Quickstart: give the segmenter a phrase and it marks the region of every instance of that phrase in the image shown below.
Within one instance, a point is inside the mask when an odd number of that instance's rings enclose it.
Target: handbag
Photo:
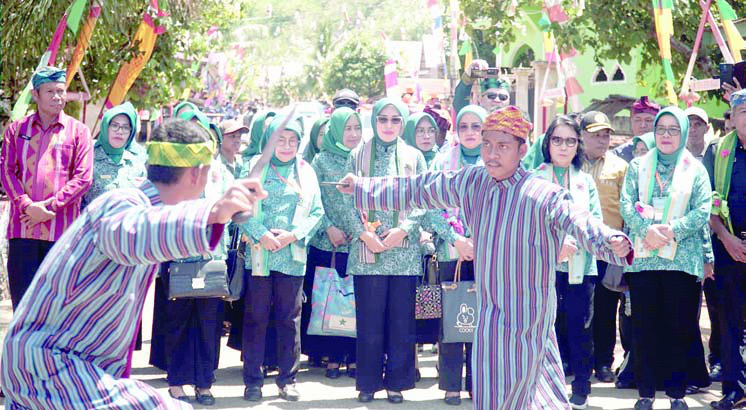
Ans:
[[[245,292],[245,277],[244,273],[246,257],[245,258],[246,242],[241,240],[242,236],[237,226],[232,229],[231,241],[226,261],[229,296],[224,299],[230,303],[243,297]]]
[[[334,267],[330,268],[318,266],[315,271],[313,289],[311,299],[311,313],[307,333],[311,335],[356,337],[356,318],[353,276],[341,278]],[[331,266],[335,266],[336,251],[332,257]]]
[[[608,289],[615,292],[625,292],[629,290],[629,288],[624,277],[623,269],[621,266],[609,264],[607,268],[606,272],[602,280],[602,284]]]
[[[441,290],[440,286],[437,282],[437,276],[438,266],[437,255],[435,255],[424,264],[422,283],[416,287],[415,312],[415,319],[419,320],[426,319],[437,319],[442,317],[442,311]]]
[[[225,299],[230,296],[227,277],[227,266],[224,260],[210,260],[208,261],[184,262],[173,262],[169,265],[168,294],[169,300],[188,298],[220,298]]]
[[[474,339],[474,333],[478,319],[477,298],[475,283],[474,281],[461,281],[461,261],[459,260],[456,266],[456,270],[453,282],[444,282],[441,284],[442,292],[442,309],[441,342],[446,343],[472,343]]]

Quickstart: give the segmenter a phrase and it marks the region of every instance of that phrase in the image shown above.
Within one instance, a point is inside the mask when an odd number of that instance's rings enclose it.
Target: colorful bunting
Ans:
[[[88,46],[99,16],[101,12],[101,5],[95,2],[90,9],[88,16],[84,24],[70,62],[68,65],[66,73],[66,87],[69,87],[77,70],[78,70]]]
[[[746,49],[746,42],[740,34],[735,24],[737,17],[735,11],[726,0],[717,0],[717,4],[720,11],[722,23],[730,50],[735,62],[739,62],[743,60],[741,53]]]
[[[387,97],[399,99],[401,96],[399,91],[398,80],[397,62],[393,59],[388,59],[385,65],[384,72],[384,77]]]
[[[654,19],[662,64],[665,75],[665,85],[667,93],[667,97],[670,104],[677,105],[678,98],[674,89],[674,76],[671,64],[671,51],[670,40],[674,33],[672,12],[673,4],[673,0],[653,0]]]

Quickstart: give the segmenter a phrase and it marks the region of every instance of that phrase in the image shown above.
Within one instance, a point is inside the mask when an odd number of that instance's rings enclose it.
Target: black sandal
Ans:
[[[174,398],[175,399],[186,403],[190,403],[190,399],[188,395],[175,396],[170,388],[168,389],[170,397]]]

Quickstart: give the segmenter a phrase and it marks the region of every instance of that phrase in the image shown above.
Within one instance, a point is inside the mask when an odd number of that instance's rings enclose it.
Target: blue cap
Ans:
[[[66,72],[59,68],[51,66],[47,66],[40,69],[35,72],[32,78],[32,84],[34,90],[38,90],[41,85],[47,83],[51,82],[55,82],[66,83]]]
[[[730,104],[731,108],[735,108],[737,106],[742,104],[746,104],[746,89],[743,89],[731,94],[730,99]]]

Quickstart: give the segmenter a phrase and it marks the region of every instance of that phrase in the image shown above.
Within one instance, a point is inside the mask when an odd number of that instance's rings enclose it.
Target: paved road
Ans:
[[[270,379],[263,391],[265,399],[261,404],[252,407],[242,399],[243,389],[239,352],[226,347],[224,338],[221,352],[220,367],[216,375],[217,381],[212,390],[217,399],[216,405],[205,409],[243,409],[247,408],[284,410],[307,409],[361,409],[438,410],[470,409],[473,403],[465,398],[460,407],[448,406],[442,402],[443,393],[438,390],[435,365],[438,357],[429,352],[429,346],[420,357],[423,378],[415,390],[404,392],[406,402],[400,405],[391,405],[385,399],[385,393],[379,393],[375,402],[363,405],[356,401],[357,393],[354,388],[354,380],[344,377],[337,380],[325,379],[322,369],[306,369],[305,364],[298,377],[298,389],[301,395],[301,401],[294,403],[287,402],[278,398],[276,387]],[[148,365],[150,326],[152,322],[152,293],[146,302],[144,322],[144,350],[134,354],[133,377],[143,380],[166,393],[167,385],[163,372]],[[618,390],[611,384],[597,383],[594,378],[593,390],[589,403],[589,409],[602,410],[632,409],[637,397],[636,390]],[[686,398],[691,409],[709,409],[709,402],[717,398],[721,386],[718,382],[701,394]],[[4,334],[11,316],[10,302],[2,302],[0,306],[0,336]],[[705,341],[709,335],[709,322],[706,309],[702,309],[701,320]],[[670,409],[668,401],[663,394],[659,393],[654,409]],[[621,349],[617,343],[617,352]],[[4,408],[1,399],[0,408]],[[187,394],[194,394],[189,389]]]

